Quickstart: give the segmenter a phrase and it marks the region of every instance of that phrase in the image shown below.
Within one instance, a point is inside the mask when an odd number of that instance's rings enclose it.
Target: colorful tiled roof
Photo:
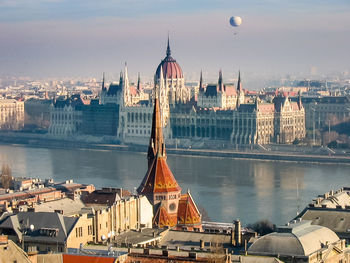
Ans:
[[[177,218],[176,214],[170,215],[167,213],[166,208],[162,205],[161,204],[158,208],[158,209],[155,214],[153,221],[153,225],[157,226],[160,228],[167,226],[168,226],[172,227],[177,225]]]
[[[178,215],[178,225],[197,225],[201,224],[201,215],[197,207],[194,202],[192,197],[190,193],[189,192],[187,193],[182,195],[180,201],[179,200]]]
[[[163,193],[166,192],[170,192],[181,191],[181,187],[178,184],[167,163],[165,158],[161,157],[157,157],[153,162],[150,168],[147,172],[143,182],[140,186],[139,191],[140,194]]]

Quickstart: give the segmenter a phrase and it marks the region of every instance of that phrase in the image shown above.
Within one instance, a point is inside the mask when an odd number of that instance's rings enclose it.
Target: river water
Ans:
[[[244,224],[253,223],[259,220],[267,219],[276,224],[283,224],[291,219],[318,195],[330,190],[336,190],[344,186],[350,186],[350,166],[334,164],[311,164],[287,162],[272,162],[253,160],[235,160],[226,158],[196,157],[173,155],[168,155],[168,163],[183,192],[189,189],[197,204],[207,211],[211,220],[215,221],[230,222],[238,217]],[[0,145],[0,165],[7,164],[12,168],[12,175],[20,177],[52,178],[56,181],[63,181],[71,178],[76,182],[88,184],[93,184],[98,188],[103,187],[120,187],[132,190],[140,184],[146,172],[146,154],[142,153],[71,149],[53,149]]]

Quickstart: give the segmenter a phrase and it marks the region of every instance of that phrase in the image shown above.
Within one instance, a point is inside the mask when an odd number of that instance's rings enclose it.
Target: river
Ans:
[[[184,192],[189,189],[197,204],[207,211],[211,220],[215,221],[230,222],[238,217],[244,224],[253,223],[259,220],[267,219],[276,224],[283,224],[291,219],[318,195],[330,190],[336,190],[344,186],[350,186],[350,166],[335,164],[316,164],[251,160],[236,160],[225,158],[197,157],[174,155],[168,155],[168,163],[174,175]],[[63,181],[71,178],[76,182],[88,184],[94,184],[97,188],[104,187],[121,187],[133,191],[134,187],[138,187],[146,172],[146,154],[142,153],[73,149],[57,149],[37,148],[18,146],[0,145],[0,165],[7,164],[11,166],[13,176],[21,177],[52,178],[56,181]]]

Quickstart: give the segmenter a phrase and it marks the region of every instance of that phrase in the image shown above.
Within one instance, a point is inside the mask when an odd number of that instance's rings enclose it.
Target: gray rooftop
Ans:
[[[339,237],[331,230],[325,227],[315,225],[311,225],[311,221],[302,221],[297,223],[288,225],[288,226],[279,227],[276,232],[266,235],[262,237],[252,244],[248,251],[249,254],[258,255],[275,255],[298,256],[307,256],[322,248],[326,244],[331,244],[338,241]]]
[[[46,202],[39,204],[35,206],[35,211],[38,212],[54,212],[55,210],[59,210],[63,211],[63,215],[68,216],[74,215],[83,213],[82,212],[82,210],[85,206],[83,202],[79,199],[73,200],[69,198],[62,198],[62,199]]]
[[[6,234],[6,231],[14,231],[19,238],[22,239],[22,232],[26,231],[25,238],[26,241],[41,242],[58,242],[62,243],[66,240],[73,228],[75,224],[79,219],[74,217],[66,217],[61,214],[57,213],[43,212],[19,212],[17,215],[9,214],[0,222],[0,230]],[[57,234],[52,236],[44,234],[43,233],[44,230],[57,230]],[[34,225],[34,229],[32,232],[30,229],[30,225]]]

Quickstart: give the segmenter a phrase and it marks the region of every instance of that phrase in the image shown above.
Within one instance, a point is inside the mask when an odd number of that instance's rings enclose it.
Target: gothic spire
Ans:
[[[219,72],[218,87],[219,91],[223,91],[224,90],[223,85],[223,80],[222,71],[221,68]]]
[[[137,88],[138,91],[141,91],[141,87],[140,78],[140,73],[138,73],[138,77]]]
[[[298,94],[298,104],[299,110],[303,107],[302,104],[301,96],[301,92],[299,89]]]
[[[240,71],[239,69],[239,73],[237,87],[237,91],[242,92],[241,79],[240,75]]]
[[[123,74],[121,70],[120,74],[119,85],[121,86],[123,83]]]
[[[106,90],[105,85],[105,72],[103,72],[103,76],[102,85],[102,91],[105,91]]]
[[[203,84],[202,71],[201,69],[200,76],[199,91],[204,91]]]
[[[169,36],[168,34],[168,38],[167,47],[166,55],[168,58],[171,54],[170,45]]]

